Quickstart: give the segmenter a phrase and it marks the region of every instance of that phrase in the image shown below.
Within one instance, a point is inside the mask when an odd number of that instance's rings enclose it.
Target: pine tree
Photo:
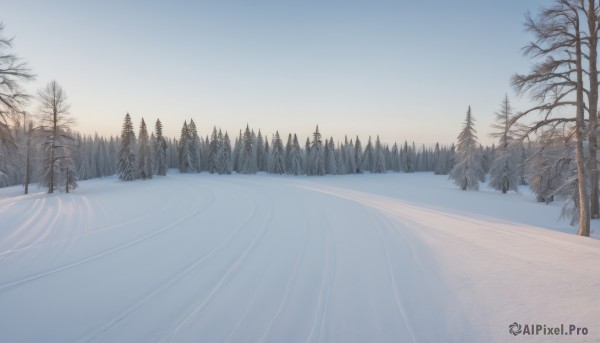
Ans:
[[[481,162],[481,157],[475,129],[473,124],[474,120],[469,105],[467,112],[464,127],[458,137],[457,154],[457,162],[450,173],[450,177],[454,182],[458,186],[463,190],[478,190],[480,181],[483,173]]]
[[[219,134],[220,140],[218,155],[218,174],[232,174],[232,160],[231,158],[232,152],[230,140],[226,131],[224,137],[221,133],[221,130],[219,130]]]
[[[120,139],[119,141],[118,160],[118,170],[119,178],[124,181],[129,181],[134,180],[138,177],[137,172],[136,158],[135,151],[136,139],[129,113],[127,113],[125,117]]]
[[[303,174],[303,155],[301,147],[297,138],[296,134],[294,134],[293,137],[292,149],[291,153],[291,157],[290,174],[297,175]]]
[[[151,179],[153,175],[153,167],[152,156],[148,134],[146,125],[144,120],[142,117],[138,138],[138,153],[137,157],[138,165],[138,174],[140,178],[145,179]]]
[[[239,168],[238,173],[247,174],[256,174],[256,160],[254,152],[253,138],[248,125],[243,135],[240,149],[238,166]]]
[[[291,174],[291,165],[292,153],[293,139],[291,133],[289,133],[285,148],[285,158],[284,156],[285,167],[286,173]]]
[[[209,173],[214,174],[212,173],[218,172],[218,157],[217,155],[220,148],[220,144],[216,127],[214,127],[211,136],[209,145],[208,162],[208,169]]]
[[[158,118],[155,125],[155,136],[156,140],[155,145],[153,148],[155,165],[156,174],[162,176],[166,175],[167,171],[167,144],[163,135],[162,129],[162,124]]]
[[[281,174],[285,173],[285,153],[282,141],[279,134],[277,130],[272,140],[272,146],[270,162],[269,173],[277,174]]]
[[[327,174],[335,175],[338,174],[338,168],[335,149],[335,145],[333,141],[333,140],[332,136],[329,141],[329,143],[326,139],[325,152],[325,170]]]
[[[190,170],[188,171],[195,172],[201,172],[202,160],[201,162],[202,157],[200,147],[200,139],[198,135],[196,126],[194,121],[190,118],[190,122],[188,125],[188,138],[190,161]]]
[[[363,155],[361,143],[359,138],[357,135],[356,140],[354,147],[354,152],[356,169],[356,173],[358,174],[363,172],[363,164],[362,155]]]
[[[384,173],[386,172],[386,168],[384,156],[379,136],[377,136],[375,146],[373,153],[374,160],[372,168],[372,172],[377,173]]]
[[[313,134],[313,139],[310,146],[310,150],[307,161],[307,167],[306,169],[307,175],[325,175],[324,153],[324,149],[323,144],[321,140],[321,134],[320,134],[317,126],[315,131]]]
[[[179,160],[179,169],[181,173],[187,173],[190,171],[192,164],[191,153],[189,149],[190,143],[190,135],[188,126],[186,121],[184,121],[179,142],[178,152]]]
[[[368,142],[366,146],[365,147],[363,155],[363,170],[370,171],[368,172],[373,172],[374,156],[374,150],[373,145],[371,140],[371,136],[369,136]]]

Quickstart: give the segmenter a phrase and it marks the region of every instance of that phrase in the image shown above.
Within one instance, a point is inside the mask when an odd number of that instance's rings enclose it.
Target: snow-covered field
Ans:
[[[600,341],[600,240],[574,236],[575,229],[559,219],[560,205],[538,205],[528,193],[503,195],[493,191],[461,192],[444,177],[421,173],[314,177],[172,174],[147,181],[121,182],[113,178],[81,182],[75,193],[48,195],[41,191],[24,197],[19,187],[0,189],[0,342],[477,342],[540,341],[595,342]],[[586,336],[511,336],[509,326],[512,322],[556,326],[572,324],[589,330]]]

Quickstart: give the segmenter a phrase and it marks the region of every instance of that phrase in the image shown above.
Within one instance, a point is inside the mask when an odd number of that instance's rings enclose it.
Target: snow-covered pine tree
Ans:
[[[240,173],[239,172],[239,157],[241,149],[241,145],[243,138],[242,132],[240,129],[238,138],[235,139],[234,145],[232,153],[232,163],[233,171]]]
[[[408,144],[406,140],[405,141],[405,142],[403,150],[403,158],[404,172],[406,173],[410,173],[414,172],[414,151]]]
[[[137,160],[138,164],[137,168],[139,177],[143,179],[151,179],[153,175],[153,167],[152,156],[148,134],[146,125],[144,119],[142,118],[139,131],[138,138],[138,149]]]
[[[156,174],[162,176],[166,175],[167,171],[167,144],[163,135],[162,128],[163,130],[162,124],[158,118],[155,124],[155,139],[156,137],[155,145],[153,150],[154,154],[155,168]]]
[[[357,135],[354,147],[354,153],[355,159],[354,157],[356,168],[356,173],[358,174],[363,173],[363,158],[362,160],[363,153],[362,149],[361,142],[358,136]]]
[[[256,174],[256,159],[253,150],[254,150],[253,143],[253,137],[248,125],[247,125],[246,129],[243,134],[239,156],[238,167],[239,168],[238,173],[247,174]]]
[[[477,141],[476,131],[473,124],[474,120],[471,112],[471,108],[469,105],[467,112],[464,127],[458,137],[457,154],[457,162],[451,172],[449,178],[453,180],[456,185],[462,190],[478,190],[480,181],[483,173],[481,162],[481,156],[479,150],[479,145]]]
[[[291,155],[291,159],[290,174],[299,175],[303,174],[303,153],[296,134],[294,134],[293,137],[292,150]]]
[[[282,141],[277,130],[274,136],[273,135],[272,143],[270,163],[269,169],[269,173],[277,174],[281,174],[285,173],[285,152]]]
[[[209,145],[208,162],[208,169],[209,173],[213,174],[218,172],[218,153],[220,146],[218,134],[216,127],[214,127],[211,136]]]
[[[265,150],[264,141],[268,139],[266,135],[264,139],[264,140],[260,129],[259,128],[258,134],[256,138],[256,157],[257,171],[268,171],[267,160],[267,156],[265,156]]]
[[[334,144],[332,136],[328,142],[326,138],[325,151],[325,170],[327,174],[334,175],[338,174],[338,169],[336,157],[335,146],[335,142]]]
[[[184,122],[181,132],[178,149],[179,163],[179,169],[181,173],[188,173],[192,165],[191,154],[189,149],[190,143],[190,136],[187,121]]]
[[[123,126],[119,142],[119,149],[117,154],[118,162],[118,174],[120,179],[124,181],[129,181],[134,180],[138,177],[137,170],[135,150],[136,150],[136,139],[130,115],[127,113],[125,117]]]
[[[490,126],[496,131],[490,135],[493,137],[499,139],[499,144],[494,154],[495,156],[490,169],[490,180],[489,187],[504,193],[510,190],[518,192],[518,185],[519,181],[517,160],[518,156],[515,153],[515,147],[513,144],[513,131],[511,128],[512,109],[507,94],[502,102],[500,110],[496,114],[496,122]]]
[[[230,140],[227,132],[226,131],[223,137],[221,134],[221,130],[219,130],[219,136],[222,137],[219,145],[218,158],[218,174],[232,174],[232,158],[231,160],[232,150]]]
[[[375,173],[385,173],[386,171],[385,161],[383,151],[380,140],[379,136],[377,136],[375,146],[373,153],[373,157],[374,159],[372,168],[372,172]]]
[[[202,168],[202,157],[200,144],[200,140],[195,123],[191,118],[188,127],[188,137],[190,160],[190,172],[201,172]]]
[[[317,126],[315,131],[313,134],[313,138],[311,142],[309,156],[308,154],[306,171],[307,175],[325,175],[324,153],[324,149],[320,133]]]
[[[291,174],[290,169],[291,171],[291,157],[293,141],[292,140],[292,136],[290,132],[285,147],[285,153],[284,160],[286,173]]]
[[[363,158],[362,157],[363,165],[363,170],[370,171],[368,172],[373,172],[374,156],[374,150],[371,138],[371,136],[369,136],[368,142],[364,149]]]
[[[391,151],[390,161],[391,163],[391,170],[395,172],[399,172],[400,170],[400,159],[398,146],[396,142],[395,141]]]
[[[271,149],[268,141],[267,139],[264,143],[264,151],[263,158],[264,162],[263,162],[266,167],[267,170],[269,170],[270,166],[270,158],[271,152],[270,154]]]
[[[353,140],[351,139],[346,147],[348,159],[348,174],[352,174],[356,173],[356,167],[357,169],[356,163],[356,159],[354,149],[355,151]]]

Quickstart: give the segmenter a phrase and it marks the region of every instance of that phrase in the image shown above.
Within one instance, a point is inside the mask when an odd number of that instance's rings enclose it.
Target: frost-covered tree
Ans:
[[[194,120],[190,119],[188,126],[188,138],[190,161],[190,171],[195,172],[201,172],[202,166],[202,157],[200,144],[200,140]]]
[[[375,173],[385,173],[386,169],[384,155],[379,136],[377,136],[375,146],[373,153],[374,161],[373,160],[372,172]]]
[[[127,113],[125,117],[123,126],[119,142],[118,159],[118,174],[120,179],[126,181],[136,180],[137,176],[137,170],[135,150],[136,146],[136,139],[130,115]]]
[[[363,160],[362,158],[363,154],[361,142],[358,136],[357,135],[356,140],[354,146],[354,157],[356,168],[356,173],[358,174],[363,172]]]
[[[303,174],[303,153],[296,134],[294,134],[293,137],[291,156],[290,168],[289,173],[295,175],[299,175]]]
[[[291,174],[290,172],[291,168],[291,159],[293,142],[292,135],[290,132],[285,147],[285,153],[284,160],[286,173]]]
[[[414,149],[411,148],[408,144],[406,140],[405,140],[402,157],[403,155],[403,160],[404,172],[409,173],[413,173],[414,171]]]
[[[268,161],[268,156],[265,152],[265,140],[267,140],[267,135],[263,140],[263,137],[260,128],[258,134],[255,140],[255,148],[256,152],[255,152],[257,168],[258,171],[269,171]]]
[[[180,138],[178,150],[179,162],[179,169],[181,173],[188,173],[192,166],[192,161],[191,152],[189,148],[190,146],[190,134],[188,125],[186,120],[182,127]]]
[[[285,152],[282,141],[279,134],[277,130],[272,140],[271,156],[270,160],[269,173],[277,174],[281,174],[285,173]]]
[[[315,131],[313,134],[313,138],[311,142],[310,149],[307,160],[306,175],[325,175],[324,150],[323,144],[321,139],[321,135],[317,126]]]
[[[363,162],[363,170],[370,171],[368,172],[373,172],[374,156],[374,150],[373,145],[371,139],[370,135],[366,146],[365,147],[362,160]]]
[[[254,155],[253,137],[248,125],[243,135],[239,154],[238,169],[239,167],[238,173],[247,174],[255,174],[257,171],[255,153]]]
[[[510,190],[518,192],[518,182],[519,184],[518,174],[517,157],[514,151],[513,132],[511,128],[512,110],[507,94],[502,102],[500,110],[496,114],[496,122],[491,127],[496,131],[490,135],[500,141],[496,150],[495,155],[490,171],[490,180],[489,187],[504,193]]]
[[[471,112],[471,108],[469,105],[467,112],[464,127],[458,137],[457,154],[457,162],[450,173],[450,178],[458,186],[463,190],[478,190],[480,181],[483,173],[481,162],[481,156],[479,150],[479,145],[477,141],[476,131],[474,128],[474,120]]]
[[[167,144],[163,135],[162,128],[163,130],[162,124],[158,118],[155,124],[155,144],[153,148],[155,165],[156,174],[162,176],[166,175],[167,171]]]
[[[137,157],[138,167],[138,174],[140,178],[145,179],[151,179],[153,176],[153,166],[152,155],[148,133],[146,125],[144,119],[142,118],[139,131],[138,138],[138,152]]]
[[[61,86],[54,79],[38,92],[38,96],[40,104],[39,110],[41,114],[41,127],[45,135],[44,150],[44,161],[42,173],[39,181],[41,186],[48,188],[48,193],[52,193],[57,185],[55,181],[62,169],[58,165],[61,159],[71,159],[72,151],[68,155],[65,151],[74,149],[74,138],[70,128],[74,121],[69,115],[69,107],[66,94]]]
[[[331,137],[329,141],[326,140],[325,149],[325,169],[326,173],[333,175],[338,174],[338,168],[335,148],[335,144],[332,137]]]
[[[208,160],[208,171],[212,174],[218,172],[218,152],[220,148],[220,143],[216,127],[214,127],[211,136],[209,145]]]
[[[221,130],[219,130],[219,134],[221,143],[219,145],[219,150],[217,154],[218,156],[218,174],[232,174],[232,150],[230,141],[227,131],[224,136],[221,134]]]

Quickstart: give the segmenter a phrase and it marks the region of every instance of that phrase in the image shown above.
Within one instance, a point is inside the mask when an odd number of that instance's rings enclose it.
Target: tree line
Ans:
[[[77,186],[77,180],[116,174],[123,180],[148,179],[156,175],[166,175],[168,168],[178,168],[181,173],[209,172],[218,174],[267,172],[277,174],[307,175],[428,171],[448,175],[461,190],[475,190],[489,177],[488,186],[503,193],[518,190],[518,186],[528,184],[539,202],[549,203],[558,198],[565,200],[563,215],[579,226],[578,235],[590,236],[590,219],[600,218],[600,175],[598,171],[598,88],[597,51],[600,6],[597,0],[553,0],[534,14],[527,13],[524,25],[534,39],[523,48],[523,54],[531,60],[532,66],[528,72],[514,74],[510,83],[518,95],[528,96],[534,105],[522,111],[513,111],[507,95],[502,101],[493,126],[495,143],[492,147],[483,147],[478,143],[473,114],[469,107],[456,145],[417,149],[413,143],[386,145],[375,136],[362,143],[358,136],[339,142],[323,137],[318,129],[303,143],[293,132],[283,137],[277,131],[269,137],[247,126],[233,137],[215,127],[210,134],[202,138],[193,120],[184,121],[179,138],[164,138],[160,119],[150,131],[142,118],[137,133],[128,113],[125,118],[121,134],[117,137],[84,136],[74,131],[65,92],[55,80],[37,93],[39,109],[34,117],[22,109],[33,97],[22,90],[22,83],[35,78],[28,66],[12,53],[12,39],[4,38],[0,24],[0,173],[1,185],[23,184],[26,193],[30,182],[36,182],[52,193],[56,188],[68,191]]]

